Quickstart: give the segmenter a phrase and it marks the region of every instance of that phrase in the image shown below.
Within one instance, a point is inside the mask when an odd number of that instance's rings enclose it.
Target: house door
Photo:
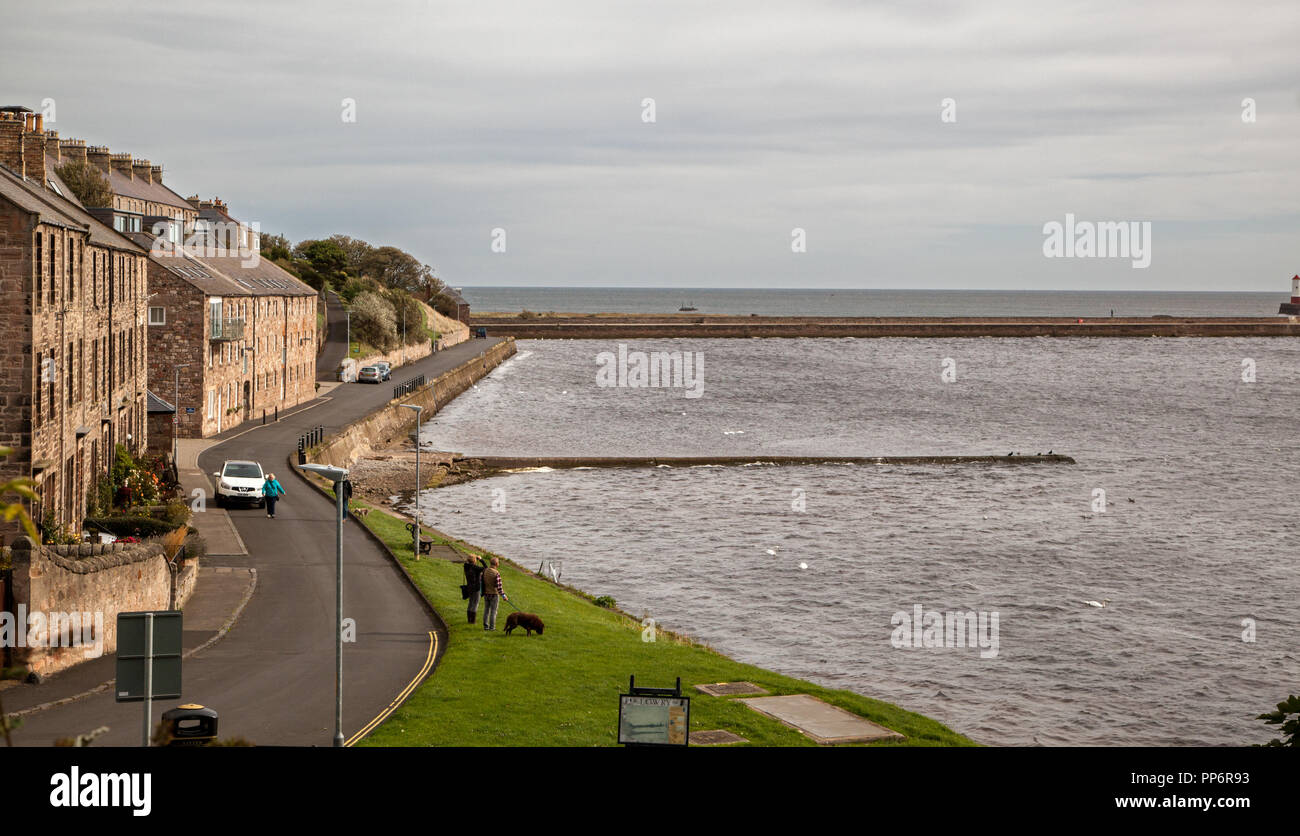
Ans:
[[[251,386],[250,381],[246,380],[243,384],[243,410],[246,421],[251,415]]]

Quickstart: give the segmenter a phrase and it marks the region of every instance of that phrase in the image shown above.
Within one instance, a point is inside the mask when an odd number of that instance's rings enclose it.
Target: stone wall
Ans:
[[[161,545],[154,543],[125,543],[61,546],[39,546],[22,536],[12,546],[14,617],[20,605],[26,613],[90,613],[96,620],[102,614],[102,653],[116,652],[116,621],[118,613],[168,609],[171,592],[171,576]],[[48,640],[35,647],[14,647],[14,664],[45,676],[98,656],[98,647],[89,655],[87,646],[50,647]],[[176,608],[181,608],[193,592],[197,575],[197,560],[183,562],[176,576]]]
[[[484,353],[437,377],[431,382],[400,399],[395,399],[374,413],[347,426],[308,453],[308,461],[348,468],[358,457],[412,430],[413,414],[398,404],[412,404],[424,407],[423,420],[429,420],[441,408],[515,353],[516,349],[514,340],[506,340],[491,347]]]

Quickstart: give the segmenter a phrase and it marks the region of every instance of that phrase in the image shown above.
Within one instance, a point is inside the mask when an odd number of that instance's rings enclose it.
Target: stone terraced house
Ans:
[[[38,525],[44,518],[76,531],[85,515],[86,497],[99,477],[107,474],[115,445],[122,444],[136,454],[146,448],[146,251],[92,216],[54,172],[58,134],[44,132],[41,116],[20,107],[0,108],[0,313],[0,337],[5,361],[0,369],[0,444],[15,451],[0,462],[0,482],[19,476],[33,479],[39,499],[29,510]],[[0,538],[7,542],[17,533],[16,523],[0,523]]]

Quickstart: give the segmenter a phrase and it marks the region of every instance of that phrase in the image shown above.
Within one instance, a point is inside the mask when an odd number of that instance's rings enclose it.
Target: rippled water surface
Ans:
[[[523,341],[518,355],[424,426],[423,441],[433,448],[483,454],[596,455],[865,455],[1068,453],[1078,465],[710,467],[517,473],[427,493],[430,522],[529,565],[562,560],[563,580],[698,638],[739,659],[887,700],[935,717],[979,741],[994,744],[1241,744],[1272,736],[1254,717],[1295,691],[1300,675],[1300,490],[1300,344],[1293,340],[805,339],[633,342],[629,349],[699,351],[704,355],[702,398],[686,399],[682,389],[599,388],[595,356],[618,345],[599,341]],[[998,655],[983,659],[978,648],[895,648],[890,617],[918,605],[926,610],[998,612]],[[1255,623],[1255,642],[1242,641],[1247,618]],[[1094,512],[1097,488],[1105,491],[1106,511]],[[946,357],[957,381],[941,381]],[[1257,381],[1241,380],[1247,358]],[[1110,598],[1104,610],[1081,604]]]

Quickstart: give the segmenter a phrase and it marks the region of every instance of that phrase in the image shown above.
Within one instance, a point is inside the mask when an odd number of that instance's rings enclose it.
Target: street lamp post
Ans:
[[[178,440],[180,416],[179,391],[179,375],[180,369],[189,367],[190,363],[175,365],[175,376],[174,399],[173,405],[174,409],[173,430],[173,464],[178,467],[177,461],[178,451]]]
[[[336,614],[335,627],[336,681],[335,731],[333,745],[340,748],[345,744],[342,730],[342,680],[343,674],[342,651],[342,631],[343,627],[342,604],[342,534],[344,499],[344,482],[348,475],[348,470],[327,465],[313,464],[302,464],[302,469],[320,474],[333,483],[336,500]]]
[[[421,524],[420,511],[420,492],[421,486],[419,460],[420,447],[419,432],[421,421],[422,406],[410,404],[402,404],[404,408],[413,409],[416,413],[415,436],[416,481],[415,500],[415,523],[413,537],[413,558],[419,560],[419,553]]]

